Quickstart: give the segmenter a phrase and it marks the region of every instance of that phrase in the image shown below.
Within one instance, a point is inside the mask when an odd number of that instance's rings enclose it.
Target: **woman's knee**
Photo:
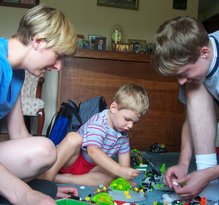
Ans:
[[[38,144],[37,153],[36,153],[39,159],[41,159],[42,166],[48,167],[52,166],[55,162],[57,158],[57,151],[55,146],[52,141],[44,137],[37,137],[38,139]]]

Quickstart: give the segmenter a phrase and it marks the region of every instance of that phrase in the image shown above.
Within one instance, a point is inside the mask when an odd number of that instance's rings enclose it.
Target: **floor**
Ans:
[[[151,160],[151,161],[155,168],[159,169],[162,164],[165,163],[166,167],[168,167],[174,165],[178,162],[179,156],[179,154],[177,153],[173,153],[167,152],[169,153],[162,153],[156,154],[150,153],[143,153],[144,157],[149,160]],[[147,193],[147,196],[145,200],[138,202],[138,204],[153,205],[153,202],[157,201],[161,201],[162,197],[163,194],[168,192],[164,191],[152,191]],[[89,187],[79,186],[75,186],[73,187],[77,187],[79,192],[79,196],[83,199],[90,194],[95,191],[96,191],[96,187]],[[139,185],[144,177],[143,172],[141,172],[140,176],[135,179],[135,182]],[[195,167],[194,158],[192,158],[190,169],[190,171],[195,170]],[[60,185],[58,186],[62,186],[64,185]]]

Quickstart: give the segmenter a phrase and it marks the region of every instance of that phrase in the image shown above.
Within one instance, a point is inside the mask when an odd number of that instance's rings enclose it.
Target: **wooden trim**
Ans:
[[[150,54],[138,54],[130,52],[125,52],[111,51],[107,50],[105,51],[86,49],[77,49],[77,50],[74,56],[72,57],[83,58],[101,59],[108,60],[115,60],[124,61],[143,62],[150,62],[151,56]]]

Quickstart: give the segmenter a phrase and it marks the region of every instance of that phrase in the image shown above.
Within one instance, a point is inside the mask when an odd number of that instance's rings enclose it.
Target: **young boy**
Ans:
[[[149,105],[147,94],[144,88],[138,85],[132,84],[121,86],[115,94],[112,102],[109,108],[93,116],[79,129],[78,133],[69,133],[58,146],[58,159],[54,166],[43,177],[51,180],[55,179],[56,182],[61,183],[67,183],[92,186],[96,186],[100,184],[108,185],[115,177],[123,177],[129,180],[133,179],[139,175],[139,171],[135,169],[130,168],[130,148],[128,135],[128,131],[132,128],[135,123],[137,123],[147,110]],[[118,153],[118,163],[112,159]]]
[[[219,71],[218,67],[219,65],[219,33],[218,31],[208,35],[203,26],[196,20],[190,17],[178,17],[166,22],[160,26],[155,36],[155,48],[153,62],[155,68],[165,75],[175,75],[180,85],[180,90],[179,97],[182,102],[185,103],[187,108],[186,117],[182,130],[182,134],[181,153],[178,165],[171,167],[167,170],[165,179],[168,186],[172,188],[183,198],[190,198],[196,195],[205,196],[210,200],[219,200],[219,194],[218,196],[219,186],[216,179],[219,177],[219,167],[217,164],[217,157],[215,151],[215,143],[217,128],[214,105],[214,101],[219,101],[219,83],[218,85]],[[189,165],[193,151],[195,154],[197,170],[199,170],[187,175]]]
[[[16,35],[8,39],[4,38],[0,38],[0,119],[7,118],[7,122],[8,132],[10,140],[6,141],[0,143],[0,195],[8,200],[10,204],[23,205],[56,205],[55,201],[50,197],[42,193],[33,190],[31,186],[37,189],[36,186],[40,185],[45,191],[48,194],[54,190],[54,199],[57,191],[57,186],[53,183],[46,182],[43,180],[36,180],[39,184],[32,181],[28,184],[26,183],[40,175],[55,163],[57,155],[55,147],[52,142],[44,137],[32,137],[26,128],[23,117],[21,105],[21,90],[24,80],[25,70],[36,76],[41,76],[48,70],[61,70],[62,58],[65,55],[70,55],[74,53],[76,48],[76,34],[72,25],[69,20],[65,17],[63,13],[54,8],[40,5],[27,11],[21,20]],[[75,192],[75,189],[60,188],[63,194],[58,196],[66,196],[66,192]],[[5,199],[0,198],[0,204]]]

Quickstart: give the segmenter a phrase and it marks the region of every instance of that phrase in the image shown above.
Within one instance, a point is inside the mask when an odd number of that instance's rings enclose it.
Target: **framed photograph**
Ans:
[[[98,37],[104,37],[101,35],[89,34],[88,37],[90,49],[95,49],[96,45],[95,44],[95,39]]]
[[[39,0],[0,0],[0,6],[5,6],[16,7],[31,8],[39,4]]]
[[[106,37],[96,37],[95,40],[95,49],[98,50],[106,50]]]
[[[80,39],[79,37],[78,42],[78,48],[90,49],[88,48],[90,48],[89,43],[89,41],[85,39]]]
[[[114,7],[126,9],[138,10],[139,4],[139,0],[97,0],[97,6],[103,6]]]
[[[115,44],[115,49],[116,51],[125,52],[130,52],[130,45],[127,43],[117,43],[119,44]]]
[[[136,53],[141,53],[145,51],[147,46],[147,41],[145,40],[132,39],[128,39],[128,43],[130,44],[130,50]]]
[[[186,10],[187,8],[187,0],[173,0],[173,9]]]

